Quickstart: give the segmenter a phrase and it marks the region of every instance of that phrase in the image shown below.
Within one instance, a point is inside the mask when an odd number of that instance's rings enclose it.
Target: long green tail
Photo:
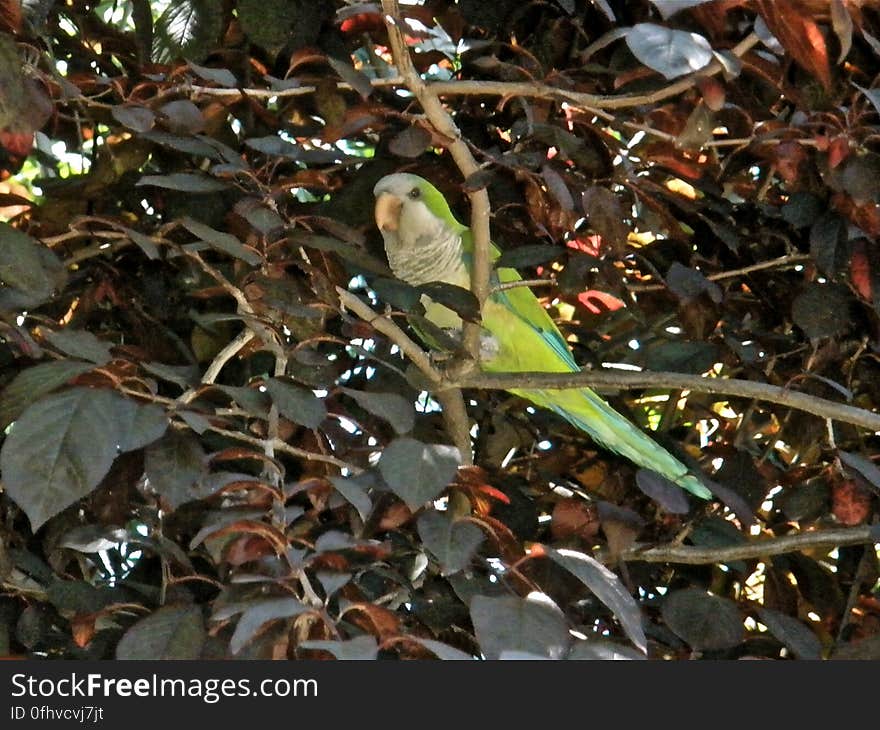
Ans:
[[[712,499],[712,494],[681,462],[617,412],[592,390],[586,388],[577,390],[511,390],[510,392],[556,412],[605,447],[623,456],[638,465],[660,474],[696,496],[705,499]]]

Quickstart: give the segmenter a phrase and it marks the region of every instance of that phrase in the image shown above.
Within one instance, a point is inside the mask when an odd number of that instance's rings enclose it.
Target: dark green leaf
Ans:
[[[718,350],[712,343],[693,340],[676,340],[672,341],[657,341],[651,343],[643,349],[642,356],[648,370],[678,372],[698,374],[707,371],[718,359]]]
[[[141,404],[129,399],[116,396],[112,410],[108,415],[113,418],[114,436],[112,440],[122,453],[142,448],[159,439],[167,429],[168,421],[164,409],[156,404]]]
[[[277,619],[294,617],[307,610],[307,606],[293,598],[271,598],[255,602],[244,611],[237,624],[229,645],[230,651],[234,654],[238,653],[257,633],[266,623]]]
[[[820,271],[827,276],[835,276],[838,267],[837,262],[840,252],[845,251],[847,236],[847,226],[845,220],[840,216],[834,213],[827,213],[814,222],[810,230],[810,253],[813,257]]]
[[[440,563],[442,574],[447,575],[458,572],[469,566],[472,558],[484,539],[483,531],[474,523],[464,520],[455,521],[446,513],[430,510],[422,514],[417,523],[417,530],[425,546]]]
[[[124,231],[129,237],[144,253],[150,260],[156,260],[160,258],[159,250],[157,245],[150,237],[132,229],[124,228]]]
[[[121,638],[116,648],[116,659],[127,660],[187,659],[192,660],[199,658],[207,636],[201,609],[197,606],[176,606],[172,605],[163,607],[131,626]]]
[[[791,194],[788,200],[780,209],[782,218],[796,228],[803,228],[811,225],[817,220],[824,210],[823,202],[815,195],[807,192],[798,191]]]
[[[836,285],[813,282],[807,285],[803,292],[796,297],[792,304],[792,318],[809,338],[823,338],[842,334],[849,330],[852,324],[850,310],[852,299],[845,287]]]
[[[470,604],[470,613],[479,647],[487,660],[498,659],[503,652],[525,652],[539,656],[557,659],[564,658],[572,641],[567,622],[560,609],[542,594],[532,594],[528,599],[512,596],[496,597],[475,595]]]
[[[719,286],[705,277],[701,272],[674,262],[667,273],[666,283],[671,292],[685,303],[690,302],[705,292],[716,305],[722,301],[722,292]]]
[[[401,157],[410,158],[415,158],[422,154],[427,149],[431,142],[431,135],[425,129],[420,126],[412,126],[406,128],[394,137],[389,143],[389,151],[393,154]]]
[[[645,469],[639,469],[636,474],[636,484],[641,491],[656,502],[666,511],[673,514],[686,514],[690,508],[686,497],[682,489],[672,482],[656,472]]]
[[[156,117],[152,110],[146,107],[134,105],[124,105],[111,107],[111,115],[119,122],[130,129],[137,132],[142,133],[149,131],[154,126]]]
[[[200,498],[202,494],[199,485],[206,470],[206,456],[198,440],[190,432],[171,429],[164,437],[147,448],[145,454],[145,473],[149,481],[149,486],[169,504],[172,510],[187,502]]]
[[[356,401],[359,406],[370,413],[387,421],[399,435],[412,431],[415,421],[415,408],[412,402],[397,393],[375,392],[364,391],[342,388],[342,392]]]
[[[53,346],[67,355],[94,363],[98,365],[105,365],[110,361],[111,357],[110,351],[114,344],[97,338],[92,332],[81,330],[63,329],[55,331],[46,330],[42,331],[45,337]]]
[[[163,124],[170,132],[181,135],[188,135],[197,134],[205,130],[206,121],[200,109],[191,101],[187,99],[178,99],[162,105],[158,110],[163,119]]]
[[[49,586],[47,590],[47,598],[58,611],[79,614],[85,614],[96,613],[105,607],[115,602],[119,602],[119,596],[116,590],[104,587],[96,587],[85,581],[56,579]]]
[[[250,247],[245,245],[234,236],[224,232],[218,231],[191,218],[184,218],[181,222],[184,227],[201,240],[206,242],[217,250],[228,254],[236,258],[240,259],[253,266],[259,266],[262,261],[262,257]]]
[[[190,61],[189,66],[197,75],[206,80],[223,87],[235,87],[237,84],[237,80],[234,74],[230,70],[223,68],[213,68],[202,66]]]
[[[641,612],[637,603],[614,573],[593,558],[583,553],[568,549],[558,550],[545,547],[548,557],[580,580],[601,601],[609,608],[621,624],[625,632],[635,646],[643,652],[647,652],[647,641],[642,624]]]
[[[601,236],[603,243],[614,251],[621,252],[626,245],[630,229],[626,221],[619,198],[607,188],[599,186],[592,186],[583,192],[581,202],[590,227]]]
[[[422,311],[421,298],[422,294],[420,289],[398,279],[380,277],[371,281],[371,286],[381,301],[401,311],[408,312],[413,310]]]
[[[61,360],[39,364],[21,371],[3,391],[0,397],[0,429],[4,429],[11,423],[32,403],[74,378],[92,369],[92,364],[66,360]]]
[[[214,142],[202,135],[189,135],[183,136],[159,130],[154,130],[141,135],[142,138],[157,144],[186,154],[219,162],[225,159]],[[168,185],[159,185],[159,187],[168,187]],[[208,181],[214,181],[210,177]],[[201,180],[205,178],[198,176]]]
[[[465,288],[443,282],[433,282],[419,286],[418,290],[428,296],[434,301],[447,307],[459,315],[463,319],[470,322],[479,323],[481,318],[479,302],[470,290]]]
[[[838,454],[841,460],[844,464],[857,472],[873,486],[876,490],[880,490],[880,469],[869,459],[859,454],[840,450],[838,450]]]
[[[322,424],[327,414],[325,403],[307,388],[276,378],[266,380],[266,388],[282,416],[308,428],[316,429]]]
[[[335,253],[355,269],[365,273],[376,274],[383,277],[389,277],[394,276],[387,265],[364,250],[342,241],[328,236],[323,236],[302,231],[294,231],[288,235],[288,240],[295,246],[302,246]]]
[[[770,632],[790,649],[798,660],[821,659],[822,645],[817,635],[803,623],[797,619],[778,611],[765,608],[758,608],[759,620],[766,625]]]
[[[368,98],[373,92],[373,88],[370,79],[364,74],[354,68],[348,60],[344,61],[333,57],[328,57],[328,62],[336,73],[356,91],[364,99]]]
[[[304,151],[301,146],[275,135],[269,135],[263,137],[245,139],[245,145],[257,151],[267,155],[284,157],[298,162],[302,157]]]
[[[194,385],[198,382],[198,369],[194,366],[173,366],[155,362],[142,362],[141,365],[145,371],[161,379],[175,384],[184,390]]]
[[[34,531],[47,520],[94,489],[106,474],[119,452],[142,447],[160,436],[167,424],[161,411],[155,406],[141,406],[109,390],[79,387],[47,397],[28,408],[15,423],[0,452],[0,464],[7,493],[27,514]]]
[[[154,54],[156,61],[166,62],[185,57],[200,61],[204,59],[219,40],[222,30],[223,6],[213,0],[174,0],[157,20],[155,25]]]
[[[565,252],[563,248],[551,245],[535,244],[529,244],[505,251],[495,263],[495,268],[509,268],[518,269],[537,266],[559,258]]]
[[[880,155],[872,153],[850,155],[842,164],[839,179],[845,191],[857,204],[876,203],[880,200]]]
[[[717,597],[695,587],[671,592],[664,601],[661,611],[664,621],[674,633],[695,649],[706,650],[730,648],[740,643],[744,636],[743,620],[735,603],[728,599]]]
[[[279,214],[270,208],[260,205],[249,208],[243,215],[249,224],[262,234],[267,236],[279,233],[284,227],[285,223]]]
[[[437,444],[426,444],[408,437],[400,437],[391,442],[382,453],[378,463],[379,471],[391,490],[405,502],[413,510],[420,508],[426,502],[435,499],[453,479],[460,463],[459,452],[455,447]]]
[[[288,43],[295,43],[299,38],[308,42],[312,34],[317,35],[319,28],[314,24],[318,17],[310,6],[320,5],[314,2],[306,3],[301,0],[238,0],[238,15],[244,30],[252,42],[273,54],[277,53]]]
[[[252,415],[259,417],[265,418],[268,412],[270,405],[270,397],[267,393],[255,388],[232,386],[215,386],[231,398],[243,409]]]
[[[334,487],[339,494],[356,509],[362,521],[366,522],[369,515],[372,509],[372,501],[362,486],[357,480],[340,477],[331,477],[330,479]]]
[[[488,168],[482,168],[468,176],[464,184],[464,192],[475,192],[479,190],[487,188],[492,182],[496,180],[497,176],[495,172]]]
[[[773,499],[787,519],[795,521],[815,519],[828,510],[831,492],[829,485],[823,477],[818,477],[787,487],[783,493]]]
[[[861,91],[872,104],[877,112],[880,113],[880,88],[867,89],[854,83],[852,84]]]
[[[370,635],[363,635],[347,640],[308,640],[299,643],[298,647],[302,649],[314,649],[328,651],[338,660],[376,660],[378,652],[378,645],[375,638]]]
[[[50,250],[29,236],[5,223],[0,223],[0,310],[9,310],[36,306],[49,300],[57,290],[62,287],[66,279],[66,272],[60,259]]]
[[[143,175],[135,185],[140,186],[151,186],[184,192],[197,193],[205,193],[222,191],[228,188],[228,184],[202,174],[194,173],[174,173],[166,175]]]
[[[568,211],[573,211],[575,207],[574,199],[563,178],[559,173],[550,166],[545,164],[541,169],[542,177],[548,189],[562,209]]]

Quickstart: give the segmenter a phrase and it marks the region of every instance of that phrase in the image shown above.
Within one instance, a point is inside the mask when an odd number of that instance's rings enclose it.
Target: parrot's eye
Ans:
[[[420,197],[421,193],[420,189],[416,187],[411,190],[408,194],[408,196],[412,199],[417,199]]]

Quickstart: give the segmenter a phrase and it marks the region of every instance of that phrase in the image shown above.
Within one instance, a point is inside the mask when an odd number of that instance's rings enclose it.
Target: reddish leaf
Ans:
[[[848,526],[863,524],[871,514],[871,494],[869,490],[852,480],[847,480],[834,485],[832,489],[832,512],[839,523]]]
[[[600,526],[595,506],[580,498],[565,498],[557,502],[553,509],[550,527],[553,539],[563,541],[576,538],[592,543],[598,534]]]
[[[383,607],[368,603],[357,603],[350,606],[341,614],[340,618],[345,617],[345,620],[374,635],[382,642],[400,634],[400,621],[396,615]]]
[[[755,0],[755,7],[766,23],[768,28],[782,45],[803,68],[818,78],[826,89],[830,89],[831,77],[827,47],[821,31],[811,16],[811,11],[794,0]]]

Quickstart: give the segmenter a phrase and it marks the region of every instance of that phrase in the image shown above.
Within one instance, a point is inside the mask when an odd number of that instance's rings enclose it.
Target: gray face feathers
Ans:
[[[382,177],[374,187],[376,223],[382,234],[390,266],[398,277],[414,285],[435,281],[458,281],[463,264],[460,243],[463,227],[454,219],[443,195],[427,181],[419,176],[405,173],[398,173]]]

